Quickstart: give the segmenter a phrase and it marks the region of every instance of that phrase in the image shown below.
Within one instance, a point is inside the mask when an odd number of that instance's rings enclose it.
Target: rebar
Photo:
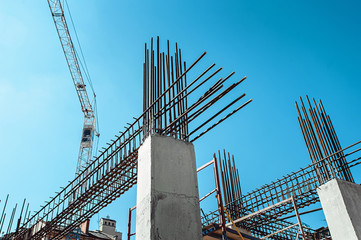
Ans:
[[[221,104],[228,106],[215,116],[203,117],[211,110],[215,100],[206,101],[212,96],[222,89],[231,79],[232,74],[225,78],[214,81],[213,78],[221,69],[207,77],[205,76],[215,64],[198,73],[193,71],[195,65],[206,55],[206,51],[187,68],[177,44],[175,46],[175,52],[172,57],[168,40],[166,52],[161,51],[158,37],[155,51],[152,38],[149,50],[146,43],[144,53],[145,59],[143,65],[143,113],[125,128],[115,140],[111,140],[95,159],[78,174],[68,185],[63,188],[33,215],[20,226],[18,232],[11,237],[15,239],[40,239],[47,235],[54,239],[61,239],[86,220],[116,199],[135,184],[137,180],[137,166],[138,150],[143,142],[149,135],[156,134],[173,137],[185,141],[189,141],[189,137],[205,128],[208,123],[212,126],[201,133],[201,136],[236,112],[252,100],[249,100],[213,124],[212,121],[230,107],[229,102],[220,102],[220,100],[244,81],[245,77],[236,83],[232,83],[221,92],[217,101]],[[234,103],[240,100],[246,94],[237,92]],[[201,85],[207,89],[204,93],[195,82],[201,81]],[[196,76],[191,82],[188,74],[192,70]],[[198,119],[197,123],[190,125],[189,116],[193,116],[191,120]],[[192,83],[187,85],[187,81]]]
[[[320,99],[318,105],[313,98],[313,107],[307,95],[306,98],[309,105],[308,114],[302,99],[300,98],[302,114],[297,103],[296,104],[298,115],[298,119],[312,163],[319,161],[318,160],[337,152],[339,152],[329,159],[329,164],[322,163],[318,165],[315,165],[319,183],[322,184],[334,178],[342,179],[350,182],[354,182],[353,177],[346,163],[346,160],[342,151],[338,151],[342,148],[335,131],[330,118],[327,114],[321,100]]]

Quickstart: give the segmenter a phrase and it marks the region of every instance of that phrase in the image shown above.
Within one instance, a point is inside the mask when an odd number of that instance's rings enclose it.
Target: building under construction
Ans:
[[[188,65],[183,58],[178,44],[160,44],[159,37],[144,45],[143,82],[143,111],[104,147],[98,156],[91,158],[93,139],[97,134],[95,117],[92,104],[89,100],[63,12],[61,1],[48,0],[52,14],[85,117],[80,150],[75,177],[32,215],[23,202],[18,220],[14,208],[2,240],[68,239],[122,239],[122,234],[116,231],[115,221],[107,218],[101,219],[99,231],[89,231],[89,219],[137,184],[137,205],[129,209],[128,232],[123,234],[123,239],[152,240],[164,239],[245,240],[275,239],[279,240],[306,239],[320,240],[325,239],[361,239],[361,186],[353,180],[352,169],[361,163],[361,140],[347,147],[342,147],[331,120],[321,100],[301,98],[296,103],[299,124],[310,159],[293,171],[246,193],[241,190],[239,171],[236,166],[237,157],[224,150],[215,149],[208,153],[211,161],[197,169],[193,143],[213,129],[221,126],[229,118],[251,103],[252,99],[245,99],[246,94],[235,91],[247,77],[237,77],[234,71],[223,75],[222,68],[217,68],[212,64],[204,68],[198,64],[207,56],[206,51]],[[199,196],[197,173],[212,167],[214,175],[208,177],[213,190],[204,196]],[[327,220],[327,226],[315,229],[302,222],[302,216],[322,210]],[[210,197],[215,197],[217,208],[209,212],[202,210],[202,201]],[[0,221],[1,230],[5,224],[6,198]],[[315,203],[321,203],[322,208],[314,208]],[[136,230],[132,232],[134,222]]]

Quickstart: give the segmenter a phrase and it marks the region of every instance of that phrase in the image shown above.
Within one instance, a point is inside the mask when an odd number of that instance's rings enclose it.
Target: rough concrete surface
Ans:
[[[136,239],[139,240],[185,240],[202,240],[199,200],[196,168],[194,148],[192,144],[181,141],[170,137],[158,136],[150,136],[145,141],[139,150],[137,192],[136,229]]]
[[[354,240],[361,239],[361,186],[357,184],[337,179],[333,179],[319,187],[318,193],[330,232],[333,240]]]

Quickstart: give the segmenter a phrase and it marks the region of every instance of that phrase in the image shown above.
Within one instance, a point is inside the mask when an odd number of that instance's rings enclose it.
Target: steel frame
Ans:
[[[281,229],[284,229],[281,234],[273,237],[275,239],[288,239],[295,238],[297,235],[298,228],[294,227],[288,227],[294,224],[287,221],[281,220],[270,222],[269,221],[273,217],[270,211],[273,210],[281,205],[289,205],[292,207],[292,211],[295,211],[291,198],[285,200],[280,203],[275,204],[275,206],[269,206],[265,208],[248,215],[246,209],[242,203],[238,201],[238,196],[242,196],[240,189],[239,178],[238,171],[235,166],[234,157],[232,157],[224,151],[224,158],[223,160],[219,151],[218,156],[219,165],[223,167],[220,168],[220,174],[222,181],[222,187],[224,194],[224,198],[228,212],[232,213],[230,218],[238,220],[233,221],[238,224],[239,227],[249,230],[256,236],[261,237],[271,234]],[[205,226],[215,223],[221,222],[220,219],[219,210],[214,211],[202,217],[202,224]],[[225,226],[231,226],[230,219],[227,218],[228,222]],[[215,155],[213,156],[217,159]]]
[[[224,178],[224,185],[226,208],[232,213],[232,217],[240,226],[250,230],[256,236],[263,236],[267,235],[274,239],[290,239],[288,238],[283,238],[273,233],[283,229],[287,229],[283,233],[289,234],[289,230],[293,230],[292,237],[295,237],[292,224],[285,221],[283,216],[287,215],[293,211],[297,211],[295,215],[299,221],[298,209],[311,205],[319,201],[319,199],[316,191],[319,186],[335,178],[353,182],[353,177],[351,173],[350,168],[361,163],[361,141],[355,143],[347,147],[342,149],[330,119],[325,110],[320,99],[318,108],[315,99],[313,108],[307,96],[309,106],[308,115],[301,98],[301,103],[302,115],[297,104],[296,105],[299,116],[298,118],[305,142],[309,151],[312,163],[306,167],[287,175],[282,178],[263,186],[240,197],[236,198],[239,180],[238,173],[234,168],[234,160],[232,157],[233,166],[231,166],[230,156],[224,153],[222,177]],[[217,220],[216,210],[203,217],[209,221]],[[314,232],[308,230],[301,234],[309,238]],[[353,158],[347,162],[346,158]]]
[[[245,94],[241,94],[216,113],[208,117],[202,117],[211,110],[214,103],[218,102],[235,89],[246,77],[230,85],[223,90],[224,84],[228,83],[234,72],[213,82],[214,76],[220,72],[222,68],[220,68],[206,77],[208,73],[215,65],[214,63],[188,84],[186,74],[206,55],[206,51],[192,64],[187,69],[185,63],[181,61],[181,52],[177,45],[174,57],[170,56],[169,41],[167,45],[167,53],[160,52],[159,45],[159,38],[157,38],[157,55],[153,49],[153,38],[151,42],[151,50],[145,44],[145,61],[143,65],[143,112],[132,124],[128,123],[126,130],[109,143],[107,147],[93,160],[64,188],[59,192],[37,212],[32,216],[11,236],[15,239],[40,239],[50,233],[55,233],[52,239],[60,239],[121,195],[136,183],[137,165],[137,150],[147,136],[157,134],[171,136],[186,141],[193,142],[250,103],[251,99],[242,104],[238,107],[201,132],[209,123],[245,96]],[[191,93],[195,100],[191,103],[187,100]],[[205,87],[207,91],[202,91],[201,86]],[[190,140],[190,136],[197,136]],[[196,82],[203,79],[200,83]]]
[[[298,209],[320,202],[316,191],[320,184],[317,179],[315,166],[324,166],[328,169],[335,166],[331,163],[331,159],[338,160],[335,156],[347,158],[352,158],[352,160],[347,161],[345,166],[339,166],[344,169],[356,166],[361,163],[361,140],[351,145],[332,154],[331,155],[293,173],[289,174],[278,180],[262,186],[225,205],[229,212],[233,213],[232,218],[243,227],[250,230],[256,236],[265,236],[283,228],[287,227],[293,224],[283,220],[281,218],[294,211],[294,206],[288,201],[292,196]],[[204,224],[218,221],[218,209],[201,218]],[[336,178],[340,176],[337,168],[334,168],[333,173],[329,172],[329,176]],[[248,221],[236,221],[242,218]],[[277,238],[273,236],[274,239],[289,239],[287,238]],[[235,206],[240,206],[237,212]],[[297,233],[293,230],[293,237]],[[266,208],[266,211],[258,212]],[[254,216],[252,219],[246,216]],[[314,233],[311,231],[307,235]],[[342,151],[342,155],[338,154]],[[243,213],[238,215],[235,213]]]

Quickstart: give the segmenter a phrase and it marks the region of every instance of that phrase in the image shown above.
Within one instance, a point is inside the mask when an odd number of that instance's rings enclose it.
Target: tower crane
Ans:
[[[92,101],[89,100],[88,94],[84,82],[76,51],[73,44],[68,27],[65,17],[63,8],[64,4],[64,0],[62,5],[61,0],[48,0],[48,2],[61,44],[73,81],[81,106],[84,117],[84,121],[80,146],[76,170],[76,174],[79,174],[89,163],[91,159],[94,139],[94,136],[99,137],[99,134],[96,129],[96,118],[92,104],[95,104],[95,93]]]

